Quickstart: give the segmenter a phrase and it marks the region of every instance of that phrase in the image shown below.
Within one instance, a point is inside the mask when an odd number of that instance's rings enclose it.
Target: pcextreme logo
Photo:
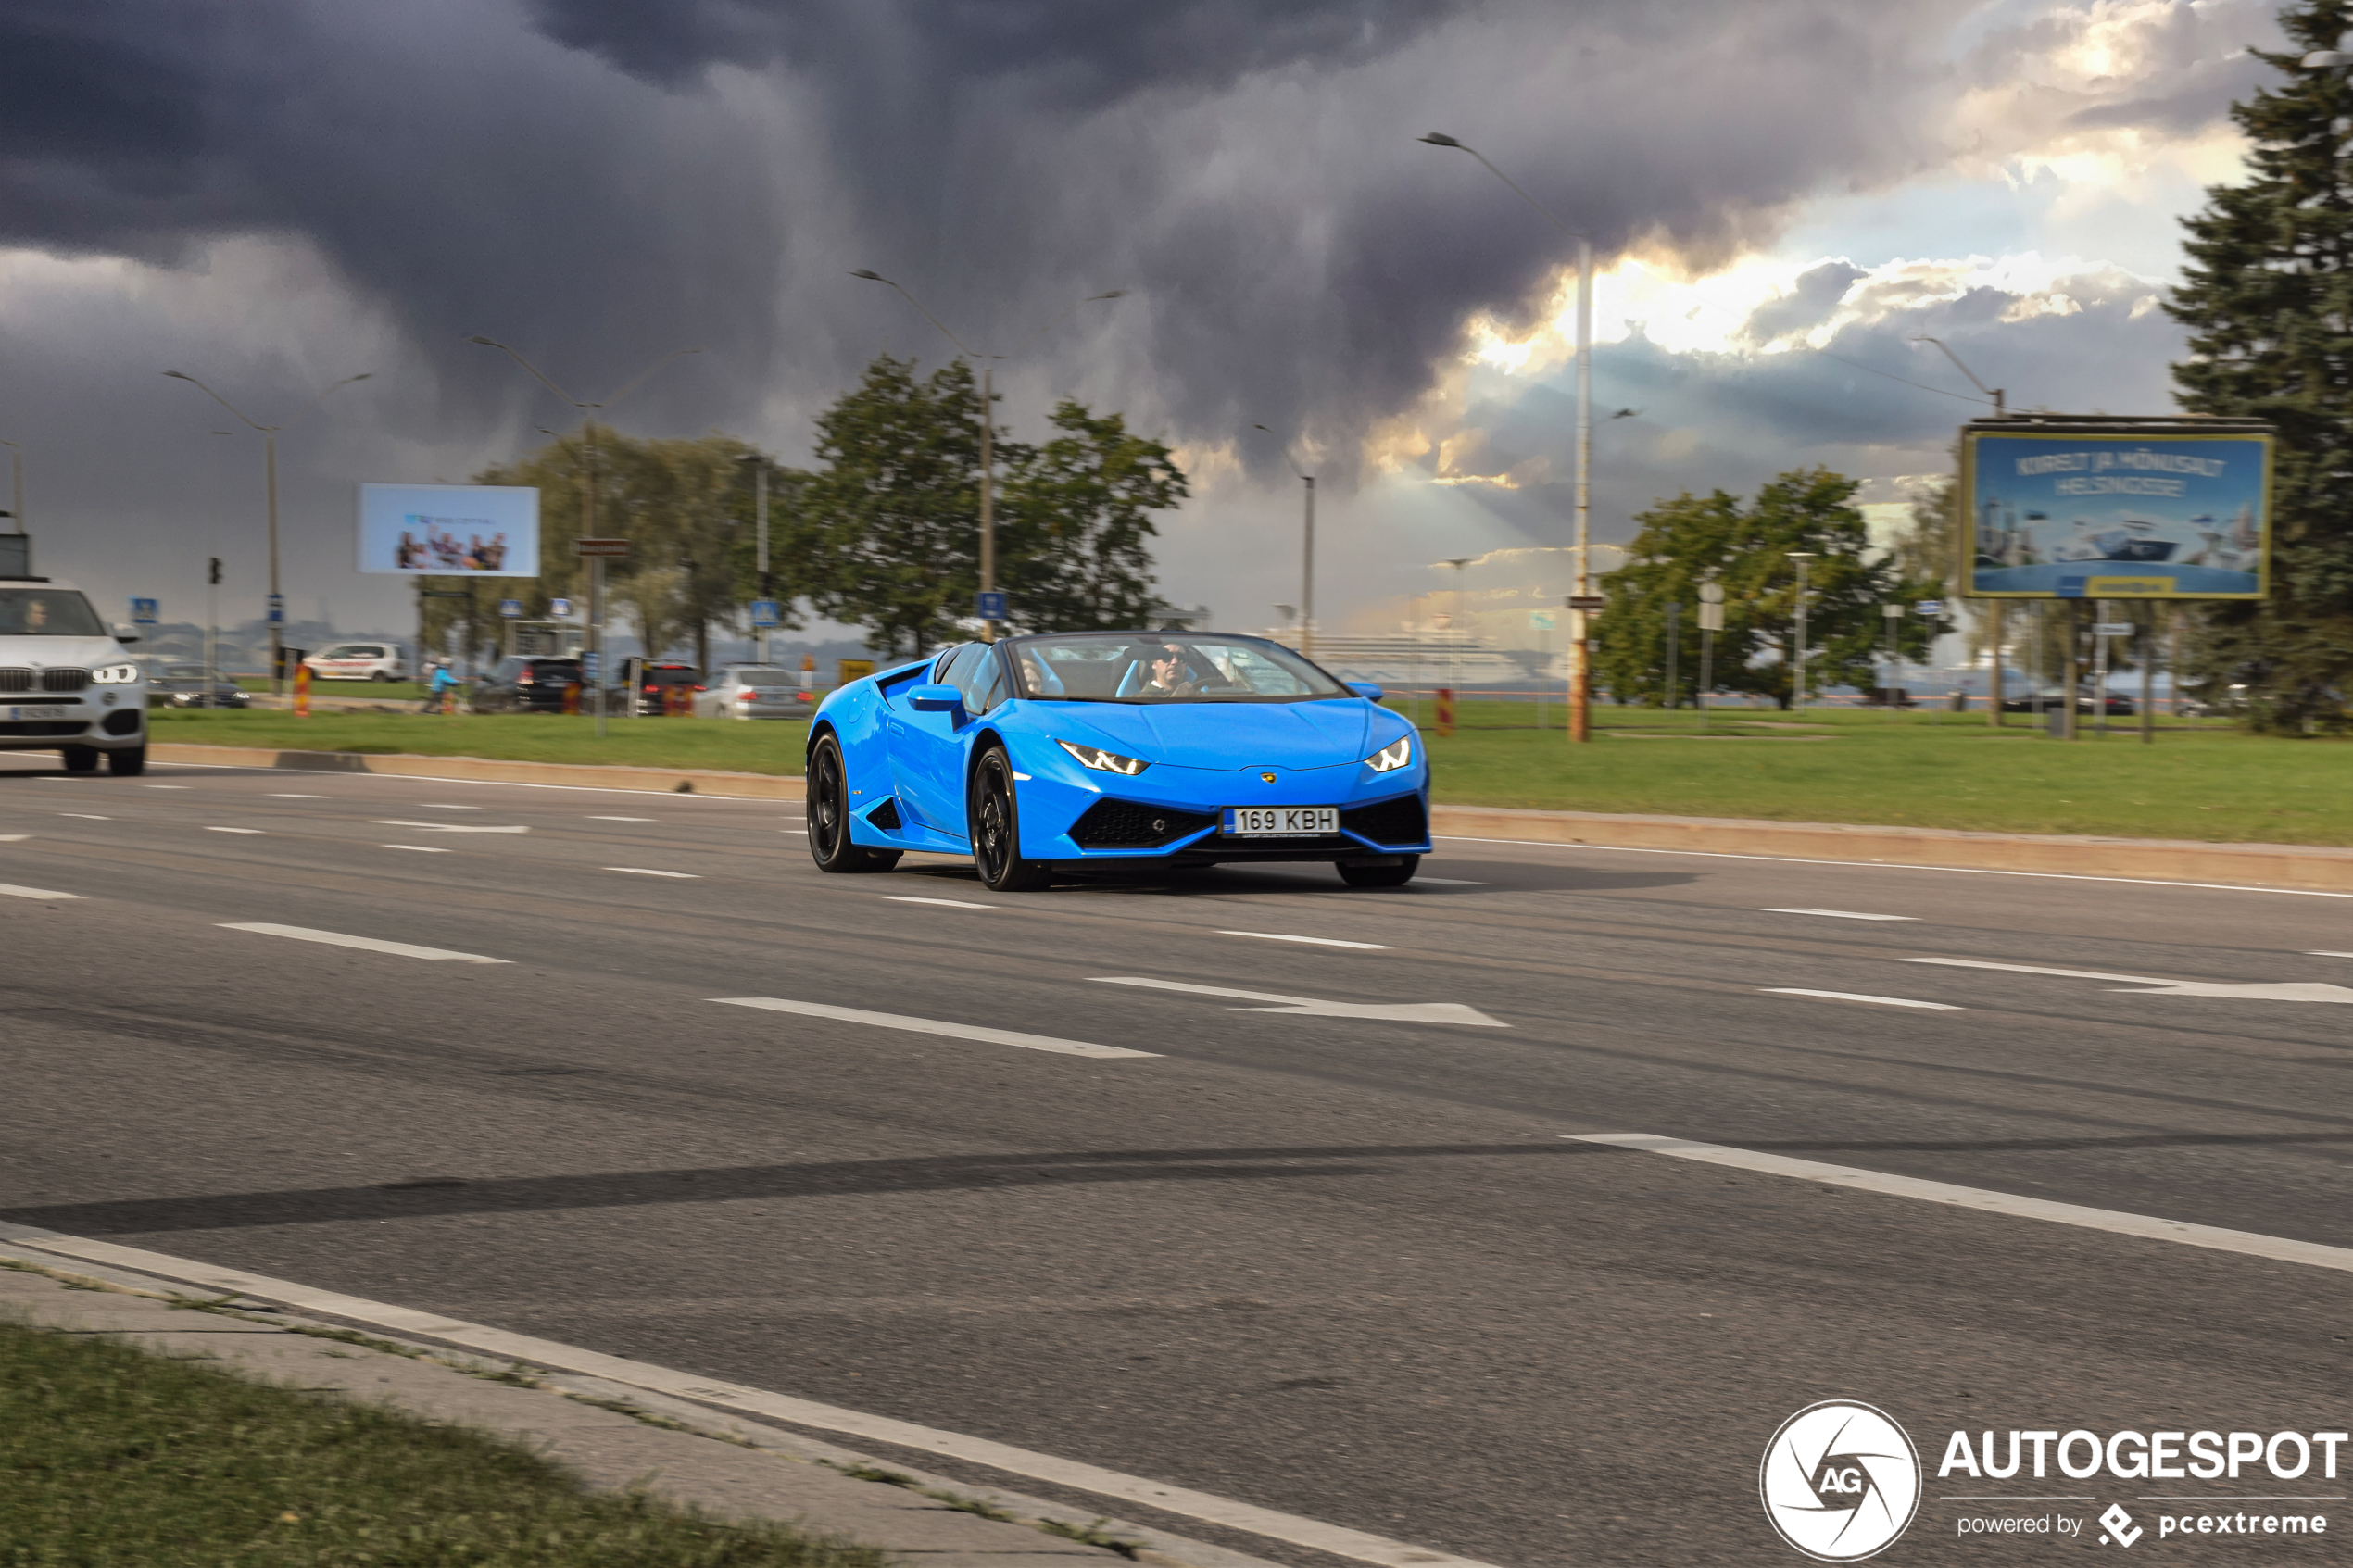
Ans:
[[[1806,1407],[1784,1422],[1768,1444],[1759,1470],[1760,1493],[1768,1520],[1783,1539],[1797,1551],[1818,1562],[1847,1562],[1872,1557],[1894,1542],[1913,1521],[1921,1498],[1923,1466],[1905,1429],[1877,1408],[1853,1401],[1827,1400]]]

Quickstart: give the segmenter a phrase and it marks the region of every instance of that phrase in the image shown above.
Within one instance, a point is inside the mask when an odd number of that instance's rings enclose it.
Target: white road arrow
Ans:
[[[1407,1004],[1361,1004],[1263,993],[1140,977],[1091,977],[1100,982],[1276,1004],[1272,1006],[1230,1010],[1275,1012],[1296,1016],[1315,1016],[1492,1027],[1510,1026],[1466,1005],[1447,1002]]]
[[[2319,982],[2267,983],[2232,983],[2191,981],[1944,958],[1920,957],[1901,961],[2128,983],[2111,989],[2133,994],[2207,997],[2353,1004],[2353,988]]]

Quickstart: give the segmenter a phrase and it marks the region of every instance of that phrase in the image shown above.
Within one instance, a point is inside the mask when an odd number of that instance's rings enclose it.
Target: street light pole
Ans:
[[[773,599],[769,550],[770,504],[769,497],[769,462],[765,454],[754,452],[742,455],[737,461],[753,465],[755,474],[756,519],[756,564],[759,597],[763,600]],[[763,624],[755,627],[756,659],[764,666],[769,660],[769,627]]]
[[[1797,582],[1795,609],[1795,657],[1793,678],[1793,709],[1801,714],[1805,709],[1806,680],[1810,651],[1808,645],[1808,563],[1818,553],[1808,551],[1790,551],[1784,553],[1796,562]]]
[[[583,413],[584,484],[583,489],[583,536],[596,537],[596,459],[593,414],[623,399],[673,359],[703,352],[699,347],[671,351],[649,363],[636,376],[599,401],[575,399],[511,346],[477,333],[464,338],[468,343],[497,348],[556,395]],[[593,682],[598,735],[603,737],[608,674],[604,667],[604,607],[602,558],[592,557],[589,639],[598,665]],[[636,695],[633,689],[630,701],[624,704],[623,716],[634,714]]]
[[[906,287],[869,269],[856,269],[849,275],[862,280],[884,282],[901,295],[950,341],[967,359],[979,360],[982,368],[982,413],[979,439],[981,471],[979,500],[980,523],[979,558],[980,591],[988,594],[996,592],[994,522],[993,443],[993,362],[1011,358],[1013,354],[983,355],[973,352]],[[1076,302],[1014,347],[1013,354],[1022,352],[1085,304],[1124,297],[1127,290],[1112,290]],[[993,642],[1000,633],[1000,623],[992,618],[985,622],[985,640]]]
[[[272,696],[281,694],[283,682],[283,600],[281,587],[275,438],[278,432],[320,404],[330,393],[353,383],[371,378],[372,372],[358,373],[333,383],[279,425],[264,426],[250,419],[222,395],[197,378],[177,370],[166,370],[166,377],[186,381],[198,387],[249,428],[265,435],[268,558],[268,597],[266,620],[269,627],[271,654],[271,673]]]
[[[21,534],[29,532],[24,514],[22,450],[19,444],[12,441],[0,441],[0,445],[9,448],[11,457],[11,516],[15,524],[14,532]]]
[[[1302,579],[1301,611],[1301,652],[1311,659],[1314,656],[1315,521],[1315,478],[1302,471],[1291,456],[1287,443],[1284,448],[1285,460],[1303,484]],[[1268,426],[1258,424],[1253,428],[1268,433],[1275,433]]]
[[[1593,293],[1593,251],[1590,235],[1570,228],[1473,147],[1450,135],[1433,131],[1418,139],[1429,144],[1466,151],[1578,245],[1579,287],[1576,344],[1577,386],[1576,436],[1578,462],[1575,494],[1574,595],[1580,599],[1592,596],[1589,564],[1592,452],[1592,329]],[[1579,744],[1590,740],[1591,646],[1586,610],[1570,608],[1569,739]]]

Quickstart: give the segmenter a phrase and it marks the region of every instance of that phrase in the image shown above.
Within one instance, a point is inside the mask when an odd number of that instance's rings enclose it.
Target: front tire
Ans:
[[[1398,864],[1372,865],[1340,862],[1337,869],[1343,882],[1353,887],[1395,887],[1406,884],[1417,872],[1419,856],[1406,856]]]
[[[91,773],[98,770],[99,753],[97,748],[85,746],[70,746],[60,748],[65,771],[69,773]]]
[[[821,737],[811,753],[807,770],[805,797],[808,843],[813,859],[820,870],[832,874],[889,871],[900,860],[899,851],[872,849],[851,842],[850,809],[846,771],[837,738],[829,733]]]
[[[983,753],[975,771],[968,805],[975,862],[982,882],[994,892],[1042,891],[1051,884],[1051,867],[1020,857],[1019,825],[1011,767],[1003,749],[993,747]]]
[[[120,777],[135,777],[144,773],[146,763],[146,746],[143,745],[137,747],[113,750],[107,753],[107,760],[110,775]]]

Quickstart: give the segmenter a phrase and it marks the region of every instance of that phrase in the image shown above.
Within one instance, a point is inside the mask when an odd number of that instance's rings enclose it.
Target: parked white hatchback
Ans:
[[[311,670],[315,679],[391,682],[408,679],[404,649],[396,645],[379,643],[351,643],[334,646],[306,658],[302,662]]]
[[[124,646],[139,639],[127,626],[110,631],[78,587],[60,579],[0,578],[0,751],[59,751],[69,772],[93,772],[103,754],[115,775],[142,773],[146,757],[146,692],[144,670]]]
[[[784,719],[808,716],[812,709],[798,699],[798,675],[780,668],[756,665],[722,666],[695,702],[698,716],[745,720]]]

